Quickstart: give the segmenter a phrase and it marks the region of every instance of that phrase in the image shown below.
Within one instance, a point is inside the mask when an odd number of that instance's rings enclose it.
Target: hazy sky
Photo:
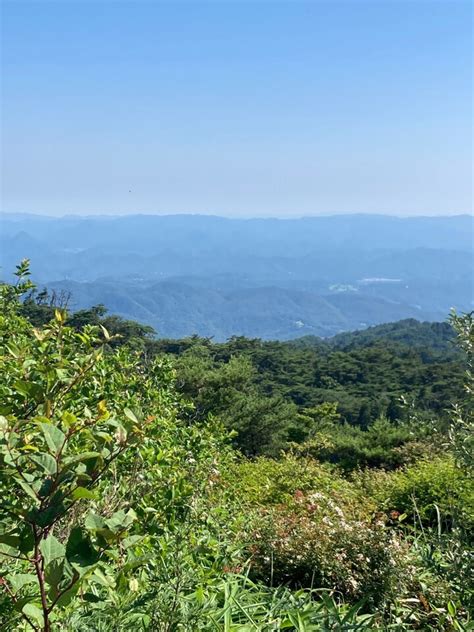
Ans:
[[[102,1],[2,1],[2,126],[2,209],[7,212],[78,213],[166,213],[191,212],[238,216],[292,216],[348,212],[375,212],[399,214],[452,214],[471,211],[472,107],[471,44],[471,6],[469,1],[352,0],[323,2],[219,1],[214,2]]]

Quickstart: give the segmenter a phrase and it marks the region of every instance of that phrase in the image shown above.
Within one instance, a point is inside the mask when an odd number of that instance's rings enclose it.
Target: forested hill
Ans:
[[[102,306],[70,314],[67,323],[78,330],[86,324],[103,325],[114,338],[112,346],[130,344],[148,357],[168,356],[177,370],[179,391],[195,405],[194,418],[204,420],[210,414],[221,418],[227,427],[236,433],[235,445],[245,453],[274,455],[294,441],[303,441],[310,431],[313,411],[323,405],[333,406],[333,419],[338,421],[331,435],[341,432],[345,442],[355,433],[351,450],[346,446],[340,455],[335,447],[330,460],[341,459],[349,467],[366,464],[387,465],[399,462],[402,457],[397,448],[428,431],[420,426],[394,432],[387,427],[379,428],[378,439],[369,433],[358,434],[385,419],[390,424],[405,424],[415,410],[419,419],[446,419],[449,402],[463,400],[463,362],[452,345],[453,331],[448,323],[420,323],[409,319],[324,340],[308,337],[286,342],[234,337],[222,343],[198,336],[176,339],[158,339],[151,328],[107,313]],[[22,305],[22,312],[35,326],[41,326],[55,315],[46,293],[31,295]],[[381,453],[377,441],[382,441],[385,447]]]
[[[247,454],[276,454],[292,440],[303,441],[310,429],[312,411],[325,404],[333,404],[338,426],[347,424],[343,433],[346,437],[351,434],[350,428],[366,430],[383,418],[391,424],[405,424],[415,410],[420,424],[422,419],[446,419],[450,401],[460,401],[464,398],[463,383],[463,361],[452,353],[432,352],[426,347],[414,348],[400,343],[379,341],[375,344],[342,350],[328,346],[302,347],[287,343],[234,338],[225,343],[214,343],[208,339],[195,337],[182,340],[156,340],[148,344],[148,353],[169,355],[178,371],[180,390],[195,403],[199,415],[215,414],[224,419],[228,427],[238,432],[236,443]],[[426,433],[426,429],[418,425],[415,429],[403,430],[394,447],[413,439],[418,432]],[[381,431],[380,439],[385,444],[390,441],[391,431],[388,427]]]
[[[456,354],[457,350],[454,343],[455,339],[455,334],[450,324],[446,322],[423,322],[413,319],[405,319],[392,323],[388,323],[350,332],[344,332],[323,340],[313,336],[305,336],[287,343],[290,345],[301,348],[308,347],[314,347],[321,348],[325,346],[334,349],[350,349],[370,346],[379,343],[398,343],[412,348],[428,350],[433,353]]]
[[[300,337],[286,342],[287,346],[297,349],[312,348],[321,350],[345,350],[377,344],[395,343],[412,348],[421,349],[432,354],[440,353],[447,355],[459,353],[455,344],[455,333],[449,322],[421,322],[415,319],[405,319],[394,322],[390,322],[360,330],[344,332],[327,338],[309,335]],[[105,305],[97,304],[88,309],[72,311],[69,316],[71,324],[76,327],[89,323],[96,324],[100,322],[120,332],[126,341],[135,336],[147,335],[153,337],[158,334],[151,326],[131,320],[125,319],[117,315],[110,315]],[[22,307],[24,315],[36,325],[44,324],[54,316],[54,309],[58,306],[66,306],[72,299],[67,292],[51,292],[44,289],[40,291],[35,290],[27,296]],[[196,332],[190,339],[200,338]],[[176,345],[180,348],[181,342],[177,339]],[[214,340],[212,335],[207,339]]]

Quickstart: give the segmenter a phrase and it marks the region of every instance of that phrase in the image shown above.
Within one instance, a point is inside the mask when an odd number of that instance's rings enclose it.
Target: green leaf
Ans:
[[[28,496],[30,496],[33,500],[37,501],[38,499],[32,487],[22,480],[17,478],[17,481],[20,486],[25,492]]]
[[[19,543],[18,547],[21,554],[25,555],[31,553],[34,548],[34,537],[32,529],[29,524],[25,524],[22,529],[19,538]]]
[[[34,574],[27,574],[21,573],[19,574],[11,574],[9,577],[9,581],[15,593],[19,591],[23,586],[37,582],[37,576]]]
[[[65,558],[66,548],[55,536],[51,535],[48,538],[41,542],[39,547],[44,559],[45,575],[45,579],[47,583],[52,589],[53,593],[53,597],[56,596],[57,588],[63,576],[63,569]]]
[[[41,609],[38,605],[32,603],[28,603],[23,606],[22,611],[25,615],[41,624],[43,623],[43,613]]]
[[[39,423],[42,430],[47,444],[49,448],[54,454],[58,454],[65,444],[66,440],[66,435],[58,428],[54,425],[49,423]]]
[[[68,605],[73,599],[76,595],[78,591],[80,586],[80,582],[76,582],[72,587],[72,588],[63,593],[55,605],[62,608]]]
[[[71,413],[66,411],[62,413],[61,418],[63,425],[67,428],[69,428],[74,425],[77,421],[77,417]]]
[[[100,568],[96,568],[91,576],[91,581],[93,581],[108,589],[115,587],[115,582],[113,578],[104,574],[104,573]]]
[[[122,545],[124,548],[128,548],[134,546],[145,539],[143,535],[133,535],[126,538],[122,541]]]
[[[103,529],[106,525],[104,519],[98,515],[91,512],[87,516],[84,524],[86,529],[92,531]]]
[[[90,452],[85,452],[68,457],[64,461],[65,465],[69,465],[80,462],[84,462],[101,456],[99,452],[88,451]]]
[[[116,541],[120,538],[122,533],[126,531],[136,519],[136,515],[134,511],[130,509],[126,514],[122,509],[112,515],[110,518],[105,520],[96,514],[92,513],[89,513],[85,521],[85,528],[88,530],[93,532],[109,544],[114,541]]]
[[[44,510],[40,511],[36,509],[28,513],[28,517],[30,521],[35,523],[39,526],[44,528],[52,524],[57,517],[65,512],[65,506],[62,500],[55,502],[56,493],[51,498],[48,506]]]
[[[17,380],[13,385],[14,389],[19,393],[26,397],[34,399],[36,401],[40,401],[43,397],[43,393],[41,387],[37,384],[23,380]]]
[[[94,548],[88,535],[83,532],[81,528],[77,527],[71,531],[66,547],[66,556],[71,565],[81,573],[81,569],[86,569],[89,567],[94,565],[99,559],[99,554]]]
[[[83,487],[77,487],[72,493],[71,495],[73,500],[86,499],[95,499],[98,495],[93,491]]]
[[[16,528],[15,530],[11,530],[7,532],[0,533],[0,544],[5,544],[11,547],[17,547],[19,543],[20,539],[17,533]]]
[[[0,415],[0,433],[6,432],[8,430],[9,424],[7,419],[2,415]]]
[[[7,556],[16,556],[18,553],[16,548],[8,545],[9,544],[0,543],[0,559],[2,558],[2,554],[3,554]]]
[[[136,515],[134,511],[130,510],[126,513],[122,510],[114,513],[110,518],[105,521],[106,526],[113,532],[116,533],[124,530],[128,528],[136,519]]]
[[[124,411],[123,411],[126,417],[136,424],[139,424],[139,422],[136,416],[129,408],[125,408]]]
[[[63,578],[64,559],[56,559],[49,564],[46,568],[44,574],[45,580],[52,590],[52,597],[54,598],[57,594],[59,585]]]
[[[41,467],[42,467],[45,472],[52,475],[57,473],[57,464],[54,458],[50,454],[44,453],[40,453],[42,454],[37,454],[30,456],[30,459],[36,463]]]
[[[113,439],[111,435],[108,433],[102,431],[98,431],[97,433],[96,431],[96,436],[101,438],[107,443],[113,442],[112,441]]]
[[[50,535],[40,543],[39,547],[44,559],[45,566],[46,566],[55,560],[64,558],[66,550],[65,546],[61,543],[57,539],[54,535]]]

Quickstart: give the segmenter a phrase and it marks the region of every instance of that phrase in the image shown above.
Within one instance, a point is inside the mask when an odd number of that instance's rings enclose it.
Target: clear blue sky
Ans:
[[[471,4],[466,1],[294,1],[188,2],[63,0],[59,2],[2,1],[3,140],[2,211],[55,214],[78,213],[208,213],[236,216],[291,216],[351,212],[436,215],[471,212],[472,108],[471,43]]]

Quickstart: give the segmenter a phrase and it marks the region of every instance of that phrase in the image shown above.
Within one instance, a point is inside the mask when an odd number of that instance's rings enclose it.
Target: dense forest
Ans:
[[[0,630],[156,631],[385,630],[471,630],[474,503],[472,481],[474,315],[452,315],[449,324],[408,320],[324,339],[310,336],[286,342],[234,337],[223,343],[197,336],[180,339],[158,339],[150,327],[108,314],[103,306],[67,313],[68,296],[37,290],[30,281],[27,260],[17,267],[17,282],[0,286]]]

